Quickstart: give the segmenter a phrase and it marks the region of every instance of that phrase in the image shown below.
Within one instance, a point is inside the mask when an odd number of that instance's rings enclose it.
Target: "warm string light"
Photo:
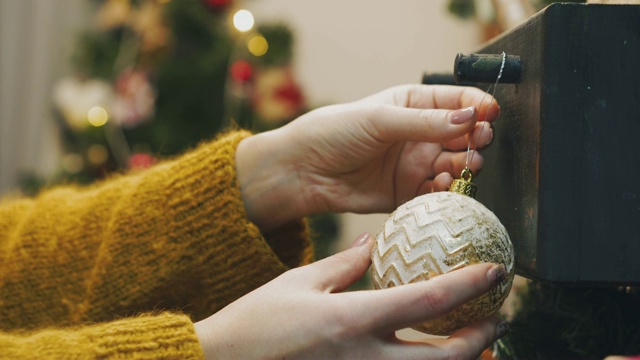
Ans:
[[[254,19],[253,14],[249,11],[245,9],[241,9],[236,12],[233,16],[233,24],[236,29],[241,32],[246,32],[252,29],[254,25]]]
[[[248,49],[251,54],[257,57],[263,56],[267,53],[269,46],[267,40],[261,35],[255,35],[248,41],[247,46]]]
[[[247,51],[254,56],[259,57],[265,55],[269,49],[269,45],[265,37],[250,31],[254,28],[255,23],[255,19],[252,13],[248,10],[244,9],[240,9],[234,13],[231,18],[234,29],[241,33],[250,33],[243,39],[247,39],[245,43]]]
[[[233,14],[230,17],[231,23],[237,32],[246,34],[240,38],[249,53],[255,57],[259,57],[265,55],[270,47],[265,37],[253,30],[255,25],[255,19],[252,13],[246,9],[241,9],[231,13]]]
[[[108,151],[105,146],[99,144],[95,144],[90,146],[87,152],[87,158],[89,162],[95,165],[100,165],[104,163],[108,160]]]
[[[87,119],[90,124],[95,127],[100,127],[106,124],[109,118],[109,116],[105,108],[98,106],[94,106],[89,110],[87,115]]]

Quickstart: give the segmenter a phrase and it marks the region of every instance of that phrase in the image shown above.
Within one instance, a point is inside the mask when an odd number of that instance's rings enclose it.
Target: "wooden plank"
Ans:
[[[479,187],[478,199],[497,214],[509,232],[516,250],[516,267],[520,275],[545,281],[596,285],[640,284],[640,189],[640,152],[637,148],[640,121],[640,6],[556,3],[541,11],[524,24],[484,46],[478,53],[506,53],[520,56],[522,63],[522,81],[518,84],[499,84],[496,95],[503,113],[495,125],[494,144],[482,153],[486,160],[483,172],[474,178]]]

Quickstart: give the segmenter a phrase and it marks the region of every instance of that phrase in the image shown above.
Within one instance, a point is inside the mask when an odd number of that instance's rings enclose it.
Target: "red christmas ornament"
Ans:
[[[129,158],[129,168],[133,170],[138,170],[147,168],[151,166],[156,163],[156,159],[152,155],[145,153],[136,153]]]
[[[251,65],[248,61],[242,60],[238,60],[232,64],[230,69],[231,77],[235,80],[239,82],[246,82],[252,79],[251,78],[253,73],[253,69]]]
[[[288,81],[280,87],[275,90],[275,98],[281,101],[288,103],[291,107],[298,108],[303,104],[304,100],[303,94],[299,86],[295,82],[291,81]]]
[[[218,13],[222,12],[230,6],[233,2],[233,0],[202,0],[202,2],[206,7],[215,12]]]
[[[257,72],[253,81],[255,85],[252,99],[252,103],[256,112],[263,121],[275,124],[290,120],[301,114],[305,108],[305,101],[303,92],[297,82],[290,66],[281,66],[277,67],[264,68]]]

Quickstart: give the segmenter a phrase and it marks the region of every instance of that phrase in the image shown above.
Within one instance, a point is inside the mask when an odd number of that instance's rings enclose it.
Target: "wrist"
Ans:
[[[214,358],[212,349],[211,348],[209,338],[209,333],[208,329],[204,323],[207,320],[201,320],[201,321],[194,323],[194,330],[197,337],[204,356],[205,360],[212,359]]]
[[[269,231],[293,220],[309,215],[304,209],[300,183],[295,166],[291,163],[286,144],[286,136],[281,136],[282,128],[248,137],[240,142],[236,151],[236,165],[237,177],[244,204],[249,220],[258,226],[261,231]]]

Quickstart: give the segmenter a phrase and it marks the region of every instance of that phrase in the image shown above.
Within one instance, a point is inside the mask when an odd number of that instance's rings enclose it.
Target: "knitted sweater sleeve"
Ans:
[[[0,333],[0,359],[124,359],[203,359],[204,355],[195,335],[191,321],[186,315],[170,313],[163,313],[154,315],[142,315],[96,324],[68,327],[63,329],[51,328],[28,332]]]
[[[155,348],[183,349],[186,356],[195,350],[188,344],[197,345],[191,321],[205,318],[241,296],[267,282],[290,268],[311,262],[313,256],[306,224],[302,219],[263,235],[247,218],[235,174],[235,150],[239,142],[250,134],[239,131],[227,134],[176,159],[163,162],[142,172],[120,176],[86,188],[61,187],[45,191],[36,198],[7,201],[0,204],[0,331],[0,348],[17,348],[29,352],[37,342],[42,348],[74,351],[82,346],[93,346],[97,354],[117,354],[123,348],[129,358],[140,348],[143,353]],[[131,345],[125,339],[132,333],[137,336]]]

